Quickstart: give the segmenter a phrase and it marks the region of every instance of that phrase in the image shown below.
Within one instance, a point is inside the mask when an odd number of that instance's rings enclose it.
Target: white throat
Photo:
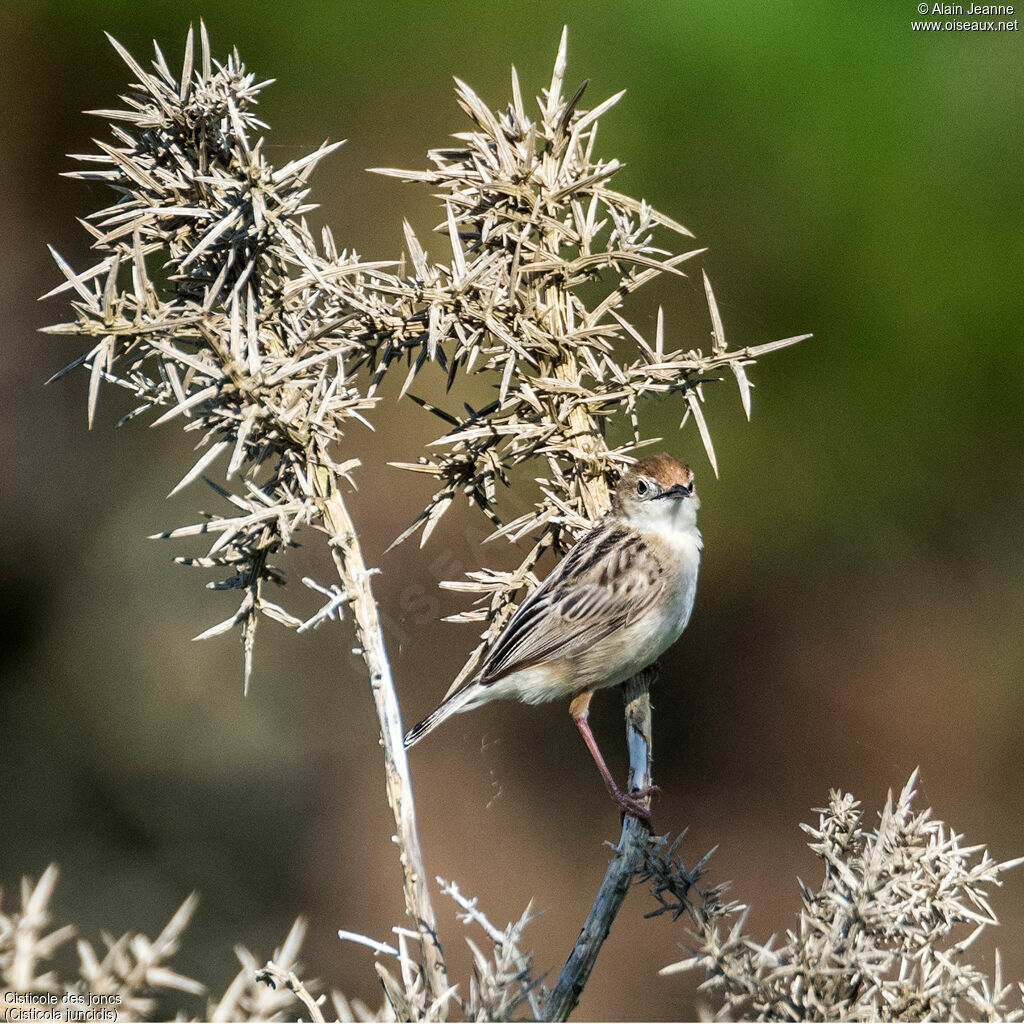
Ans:
[[[682,498],[675,497],[630,503],[624,517],[629,525],[641,534],[654,535],[674,545],[694,546],[698,552],[704,547],[697,523],[697,512],[700,501],[694,496]]]

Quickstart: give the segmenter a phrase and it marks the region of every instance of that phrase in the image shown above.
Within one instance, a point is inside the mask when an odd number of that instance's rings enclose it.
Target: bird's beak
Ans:
[[[658,495],[658,499],[673,498],[692,497],[694,492],[693,483],[687,485],[677,484]]]

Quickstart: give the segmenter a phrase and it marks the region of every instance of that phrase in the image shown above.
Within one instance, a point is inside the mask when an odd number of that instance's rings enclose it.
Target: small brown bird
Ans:
[[[612,778],[588,723],[589,704],[595,690],[620,684],[653,662],[677,640],[690,618],[695,598],[702,539],[696,522],[699,505],[690,468],[669,454],[657,454],[641,460],[624,475],[615,490],[610,511],[574,545],[539,587],[528,595],[486,653],[477,675],[450,693],[434,711],[405,735],[405,747],[411,747],[447,718],[497,699],[512,698],[531,703],[571,697],[570,711],[613,799],[622,811],[650,825],[650,814],[640,801],[650,791],[623,793]]]

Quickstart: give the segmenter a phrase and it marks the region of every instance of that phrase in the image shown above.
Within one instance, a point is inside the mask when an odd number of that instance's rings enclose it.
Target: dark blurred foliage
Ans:
[[[512,61],[531,97],[547,82],[562,23],[570,25],[569,81],[590,78],[589,105],[625,86],[629,94],[603,122],[598,149],[627,161],[617,187],[645,197],[696,232],[731,341],[754,344],[809,330],[815,339],[765,359],[755,372],[754,421],[746,425],[732,385],[712,397],[708,414],[723,474],[715,481],[691,427],[677,437],[678,407],[652,408],[648,427],[696,464],[707,550],[696,614],[655,690],[656,826],[689,830],[692,857],[719,843],[711,873],[754,907],[749,928],[765,936],[795,923],[797,875],[818,877],[797,825],[839,785],[876,807],[920,764],[920,800],[1003,860],[1024,852],[1022,709],[1024,366],[1022,343],[1024,41],[1020,34],[913,34],[916,4],[412,3],[145,5],[86,1],[7,6],[0,15],[4,358],[0,608],[0,879],[8,889],[55,858],[64,869],[55,908],[95,939],[100,929],[156,931],[192,887],[203,900],[178,966],[220,986],[232,976],[235,941],[267,957],[296,913],[309,914],[308,972],[378,1004],[370,953],[336,940],[338,926],[386,938],[402,907],[367,683],[347,625],[302,638],[264,626],[252,694],[242,699],[240,649],[229,639],[194,645],[187,639],[226,614],[224,599],[172,564],[168,546],[144,539],[217,500],[199,484],[164,502],[185,467],[189,443],[173,428],[112,430],[122,407],[112,390],[102,395],[96,430],[85,431],[85,375],[42,386],[79,348],[34,329],[67,318],[64,306],[35,299],[59,281],[44,243],[85,266],[87,238],[73,219],[109,202],[102,190],[57,177],[106,128],[80,110],[114,106],[130,75],[101,35],[106,28],[141,58],[155,36],[176,64],[190,17],[206,19],[217,54],[237,45],[250,68],[278,80],[262,100],[273,160],[281,164],[329,138],[351,141],[313,177],[323,220],[367,258],[394,258],[405,214],[424,239],[441,216],[425,191],[363,173],[365,166],[423,167],[426,151],[466,125],[450,94],[455,73],[495,106],[505,104]],[[429,869],[456,879],[498,922],[516,917],[531,897],[549,912],[531,927],[538,963],[559,969],[600,879],[617,820],[564,707],[491,707],[453,721],[412,757]],[[459,605],[433,585],[478,565],[482,523],[469,511],[445,523],[426,547],[383,551],[419,508],[427,485],[382,463],[414,457],[436,427],[418,407],[388,403],[352,449],[366,461],[352,505],[377,579],[407,722],[434,705],[475,640],[471,628],[435,624]],[[581,1018],[692,1017],[695,979],[657,978],[686,936],[665,921],[643,922],[644,895],[629,900],[580,1007]],[[1024,880],[1015,877],[995,899],[1007,974],[1024,977]],[[708,327],[698,278],[662,289],[670,338],[706,340]],[[594,724],[611,752],[622,727],[617,695],[596,702]],[[451,907],[437,903],[457,978],[469,963]],[[314,544],[299,551],[288,577],[328,569]],[[654,304],[633,320],[650,329]]]

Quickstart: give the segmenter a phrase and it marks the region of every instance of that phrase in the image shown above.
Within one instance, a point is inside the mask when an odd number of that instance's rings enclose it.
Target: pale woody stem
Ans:
[[[580,484],[582,497],[588,515],[592,521],[596,521],[609,507],[609,495],[607,487],[603,479],[581,479]],[[576,441],[581,447],[591,452],[595,451],[598,447],[597,427],[593,420],[582,406],[576,406],[569,414],[569,422]],[[565,358],[557,363],[554,371],[557,378],[568,381],[575,381],[576,373],[575,361],[570,353]]]
[[[331,549],[339,575],[349,593],[359,641],[368,670],[384,756],[387,799],[394,815],[407,913],[415,921],[421,940],[427,985],[433,999],[440,997],[448,987],[445,965],[437,937],[436,920],[430,897],[418,836],[415,809],[397,697],[383,639],[382,627],[360,546],[346,507],[331,475],[325,470],[316,477],[321,494],[324,525],[331,535]]]

